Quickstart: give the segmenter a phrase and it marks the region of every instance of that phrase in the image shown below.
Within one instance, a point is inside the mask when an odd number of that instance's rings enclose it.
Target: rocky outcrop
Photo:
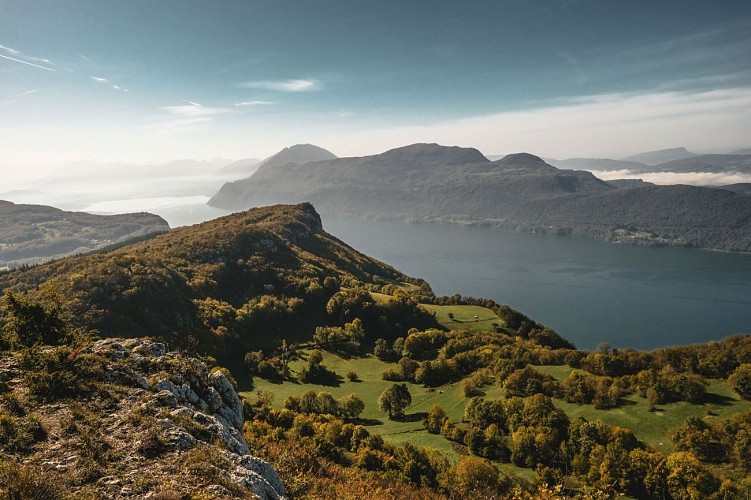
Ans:
[[[210,367],[202,360],[167,350],[163,343],[139,339],[107,339],[96,342],[79,353],[98,361],[103,368],[103,386],[100,394],[90,400],[62,401],[29,408],[44,427],[46,435],[21,462],[32,467],[41,466],[46,474],[70,474],[73,478],[83,477],[67,493],[85,492],[99,498],[148,498],[170,492],[174,497],[200,494],[201,498],[260,498],[266,500],[285,499],[284,485],[272,465],[252,455],[243,435],[243,405],[232,383],[220,369]],[[0,365],[0,374],[11,392],[24,394],[23,379],[12,356],[7,356]],[[91,455],[92,439],[109,454],[100,457]],[[99,466],[97,474],[85,477],[92,466],[90,458]],[[0,400],[0,413],[4,410]]]

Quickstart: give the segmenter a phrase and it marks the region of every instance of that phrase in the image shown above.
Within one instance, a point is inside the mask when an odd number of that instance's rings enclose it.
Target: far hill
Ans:
[[[223,176],[236,176],[240,178],[249,176],[257,170],[261,161],[257,159],[241,159],[223,167],[217,171],[217,174]]]
[[[700,172],[723,173],[738,173],[751,174],[751,154],[743,155],[731,155],[709,154],[675,160],[650,167],[649,171],[656,172]]]
[[[311,144],[298,144],[286,148],[266,159],[261,162],[258,168],[263,169],[285,165],[290,163],[295,164],[303,164],[315,161],[329,160],[337,158],[334,154],[327,150]]]
[[[643,163],[632,161],[616,160],[605,158],[571,158],[563,160],[551,159],[546,159],[546,162],[558,168],[564,169],[598,171],[612,171],[618,170],[641,171],[648,167]]]
[[[170,230],[166,221],[158,216],[146,213],[141,213],[118,215],[97,215],[81,212],[67,212],[49,206],[16,204],[0,200],[0,266],[30,264],[61,257],[71,254],[90,251],[130,239]]]
[[[734,155],[751,155],[751,148],[742,148],[744,149],[735,150],[730,152],[729,154]]]
[[[734,184],[720,186],[712,186],[718,188],[727,190],[739,193],[747,194],[751,195],[751,183],[738,183]]]
[[[624,158],[622,160],[642,163],[648,165],[655,165],[675,160],[697,156],[697,154],[689,151],[684,147],[677,148],[667,149],[645,152]]]
[[[618,242],[651,245],[679,245],[751,252],[751,200],[745,195],[715,189],[681,186],[647,186],[631,189],[620,189],[584,171],[560,170],[527,153],[513,154],[492,163],[475,149],[418,144],[372,156],[315,162],[304,166],[289,165],[282,171],[275,169],[261,170],[248,179],[226,184],[208,203],[213,206],[233,210],[275,203],[310,201],[324,214],[374,218],[487,224],[529,231],[587,236]]]
[[[654,183],[646,182],[641,179],[614,179],[606,181],[610,185],[620,189],[628,189],[639,188],[647,186],[654,186]]]

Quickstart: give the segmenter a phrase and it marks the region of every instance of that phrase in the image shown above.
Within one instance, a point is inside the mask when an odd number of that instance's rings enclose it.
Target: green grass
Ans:
[[[308,390],[329,392],[337,398],[350,393],[357,393],[365,403],[365,409],[360,418],[365,419],[369,432],[382,435],[387,441],[394,443],[409,442],[417,446],[428,446],[438,449],[455,460],[458,455],[444,438],[427,433],[422,426],[422,417],[436,404],[442,406],[454,423],[460,421],[466,402],[459,383],[431,391],[419,385],[407,383],[414,403],[406,409],[407,421],[391,421],[378,409],[377,401],[381,393],[393,383],[382,379],[382,372],[395,367],[396,363],[386,363],[371,355],[346,359],[328,352],[324,352],[324,363],[345,379],[338,387],[290,382],[278,384],[255,377],[253,391],[260,389],[271,390],[274,394],[274,407],[281,408],[287,395],[299,395]],[[360,382],[351,382],[344,376],[350,371],[355,371],[358,375]],[[304,361],[296,361],[290,364],[293,370],[303,367]],[[250,400],[255,398],[253,392],[241,392],[241,395]]]
[[[469,305],[449,305],[445,306],[426,304],[421,304],[421,307],[431,313],[434,313],[436,319],[439,324],[450,330],[455,330],[466,328],[476,332],[495,331],[494,323],[500,326],[504,326],[504,321],[491,310],[485,307]],[[449,317],[449,313],[453,313],[453,319]]]
[[[389,442],[396,444],[408,442],[416,446],[432,447],[444,453],[452,460],[457,460],[459,455],[443,437],[427,433],[422,426],[422,417],[436,404],[441,406],[453,422],[458,423],[469,398],[464,396],[460,383],[453,384],[430,390],[419,385],[407,383],[414,403],[408,408],[406,421],[390,421],[377,407],[378,396],[393,383],[382,380],[381,373],[397,365],[381,361],[371,355],[347,359],[324,351],[324,364],[344,378],[338,387],[290,382],[277,384],[255,377],[253,391],[241,392],[243,396],[251,401],[255,398],[254,391],[260,389],[271,390],[274,394],[274,406],[280,408],[288,395],[299,395],[308,390],[330,392],[337,398],[346,394],[357,393],[365,403],[365,410],[361,416],[370,432],[381,435]],[[597,410],[591,405],[578,405],[555,399],[555,404],[566,412],[570,419],[582,416],[589,420],[600,420],[611,425],[631,429],[639,439],[662,453],[669,453],[673,450],[669,435],[671,430],[678,426],[689,416],[696,416],[707,419],[724,419],[731,415],[751,409],[751,402],[741,401],[724,380],[709,380],[708,399],[704,404],[693,404],[684,402],[658,405],[657,411],[649,412],[647,400],[634,395],[625,397],[623,405],[615,409]],[[563,381],[573,369],[565,366],[535,366],[536,369]],[[492,399],[503,399],[503,390],[496,384],[482,388],[485,397]],[[344,377],[348,371],[354,371],[359,375],[360,382],[351,382]],[[299,369],[305,362],[300,360],[291,363],[292,369]]]
[[[646,399],[635,395],[630,395],[623,398],[624,404],[617,408],[605,410],[597,410],[591,405],[580,405],[555,399],[555,405],[564,410],[571,419],[581,416],[589,420],[600,420],[611,425],[632,429],[638,439],[657,450],[666,454],[673,451],[670,435],[673,429],[681,425],[688,416],[695,416],[709,421],[727,418],[733,414],[748,411],[751,407],[751,402],[741,400],[725,380],[709,379],[706,400],[702,405],[683,402],[656,405],[656,411],[648,412],[649,405]],[[560,381],[567,377],[573,369],[565,366],[534,366],[538,370],[551,375]]]

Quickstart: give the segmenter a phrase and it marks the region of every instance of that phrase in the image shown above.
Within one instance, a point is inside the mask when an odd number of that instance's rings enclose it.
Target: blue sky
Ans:
[[[339,0],[200,1],[0,0],[0,163],[43,167],[75,160],[160,161],[177,158],[262,157],[292,143],[312,142],[341,155],[367,154],[418,141],[477,147],[489,155],[525,150],[545,156],[623,156],[645,150],[681,146],[704,152],[751,147],[751,1],[639,0],[399,1]]]

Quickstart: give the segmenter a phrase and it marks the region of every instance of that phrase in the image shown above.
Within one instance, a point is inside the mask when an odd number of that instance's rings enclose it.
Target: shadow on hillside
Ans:
[[[428,414],[427,412],[416,412],[418,413],[407,414],[402,417],[398,418],[394,418],[394,421],[403,422],[401,423],[417,422],[421,421],[426,418],[427,418]]]
[[[616,407],[619,407],[634,406],[638,405],[638,402],[629,399],[621,398],[620,398]]]
[[[717,394],[713,393],[706,393],[700,402],[707,403],[722,406],[729,406],[736,402],[736,400],[730,397]]]
[[[383,425],[384,422],[380,420],[376,419],[364,418],[360,418],[362,419],[357,419],[356,422],[364,426],[368,426]]]

